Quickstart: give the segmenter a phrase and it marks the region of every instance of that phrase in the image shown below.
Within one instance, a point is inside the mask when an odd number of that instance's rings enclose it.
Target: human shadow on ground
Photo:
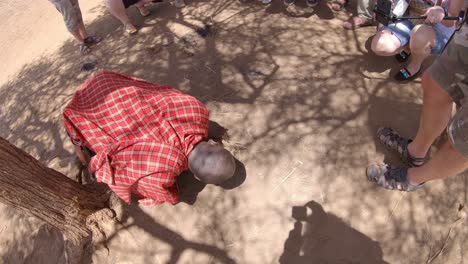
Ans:
[[[278,262],[284,264],[321,263],[360,263],[379,264],[388,263],[383,260],[383,254],[379,243],[373,240],[357,230],[352,228],[335,215],[325,212],[322,206],[315,201],[311,201],[303,206],[294,206],[292,209],[292,216],[295,220],[294,227],[289,233],[288,237],[284,244],[284,250]]]

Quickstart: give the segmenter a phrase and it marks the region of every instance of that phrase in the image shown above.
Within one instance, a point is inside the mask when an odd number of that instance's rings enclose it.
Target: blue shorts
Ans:
[[[412,30],[415,26],[413,23],[408,20],[403,20],[383,27],[382,26],[382,30],[386,30],[389,31],[400,40],[400,47],[404,47],[409,43],[410,39],[410,34]],[[434,31],[435,35],[435,45],[430,52],[433,54],[440,54],[443,50],[448,41],[454,32],[456,28],[452,27],[449,28],[439,23],[431,27]]]

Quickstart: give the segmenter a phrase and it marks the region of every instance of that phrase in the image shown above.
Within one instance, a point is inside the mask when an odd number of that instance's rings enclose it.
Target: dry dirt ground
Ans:
[[[152,207],[126,206],[121,220],[109,237],[109,251],[100,248],[91,256],[94,263],[431,263],[468,263],[468,231],[466,218],[460,219],[459,207],[468,201],[468,177],[464,175],[428,184],[422,190],[411,194],[387,191],[376,187],[366,181],[364,169],[371,162],[396,159],[377,145],[374,136],[375,128],[384,124],[393,126],[407,136],[415,135],[421,103],[420,80],[404,85],[393,83],[389,77],[399,67],[392,58],[377,58],[367,51],[375,27],[352,32],[343,30],[340,25],[352,12],[354,3],[345,11],[333,14],[324,1],[314,10],[304,9],[304,2],[298,0],[297,7],[286,10],[279,0],[266,7],[255,1],[240,2],[233,0],[188,0],[187,8],[177,9],[168,3],[151,6],[152,15],[143,20],[134,9],[130,10],[131,17],[142,30],[133,37],[124,35],[118,22],[107,13],[101,1],[80,0],[88,29],[105,39],[93,49],[92,56],[80,57],[77,47],[65,30],[60,16],[48,1],[0,1],[0,52],[2,63],[0,78],[0,135],[48,165],[70,176],[74,171],[72,147],[66,136],[61,120],[61,111],[79,85],[89,76],[99,70],[110,70],[173,86],[197,97],[208,106],[212,119],[229,128],[230,139],[227,143],[239,161],[239,176],[231,187],[202,186],[185,174],[180,180],[183,202],[174,206],[166,204]],[[64,263],[64,240],[57,231],[28,216],[2,205],[0,209],[0,263]],[[80,71],[81,64],[91,60],[98,60],[97,70],[90,72]]]

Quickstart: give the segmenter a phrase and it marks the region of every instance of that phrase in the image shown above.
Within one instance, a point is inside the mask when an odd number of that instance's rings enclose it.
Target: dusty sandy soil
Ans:
[[[401,86],[388,79],[399,66],[390,58],[378,58],[368,52],[369,39],[375,29],[369,28],[354,32],[342,30],[341,23],[352,9],[333,14],[323,2],[314,10],[304,10],[302,1],[298,0],[297,9],[285,10],[279,0],[267,8],[254,1],[244,3],[231,0],[188,1],[188,7],[180,10],[168,4],[152,6],[152,16],[144,19],[131,9],[131,17],[142,30],[134,37],[123,36],[119,23],[107,14],[100,1],[80,0],[88,29],[105,39],[93,49],[92,56],[82,57],[65,30],[59,15],[49,1],[0,1],[0,52],[3,63],[0,72],[0,135],[51,167],[71,176],[74,170],[72,149],[61,123],[61,111],[77,87],[92,73],[80,70],[82,63],[94,59],[99,62],[97,70],[109,70],[140,77],[159,84],[169,84],[201,99],[210,109],[212,119],[229,128],[230,139],[228,143],[245,170],[236,183],[236,189],[200,185],[187,176],[180,177],[183,202],[175,206],[163,205],[150,207],[126,206],[122,218],[122,225],[116,225],[109,239],[109,250],[96,250],[92,257],[94,263],[423,263],[466,263],[468,248],[466,219],[457,221],[459,204],[466,204],[468,193],[468,177],[464,175],[429,184],[422,190],[409,194],[387,191],[377,188],[366,181],[364,169],[371,162],[394,158],[375,143],[374,132],[379,125],[391,125],[411,137],[416,131],[421,101],[420,81]],[[57,231],[6,206],[0,206],[0,263],[64,263],[63,239]]]

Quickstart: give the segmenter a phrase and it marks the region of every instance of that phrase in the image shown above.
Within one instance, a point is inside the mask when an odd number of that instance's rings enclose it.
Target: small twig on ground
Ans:
[[[436,252],[433,256],[429,256],[428,261],[427,259],[426,264],[430,264],[433,261],[439,256],[444,253],[446,247],[448,243],[447,243],[450,237],[450,235],[452,231],[458,223],[459,222],[464,218],[460,217],[452,223],[447,234],[440,250]]]
[[[387,220],[393,216],[394,212],[398,206],[400,202],[405,194],[406,193],[400,193],[400,195],[398,196],[400,196],[395,204],[392,209],[388,217],[387,216]]]
[[[292,170],[282,179],[280,183],[273,188],[273,191],[280,187],[286,180],[288,180],[289,177],[294,174],[295,171],[302,165],[303,165],[303,162],[301,161],[299,161],[299,165],[294,166]]]
[[[212,69],[212,68],[205,64],[205,67],[213,73],[216,74],[218,73]]]

